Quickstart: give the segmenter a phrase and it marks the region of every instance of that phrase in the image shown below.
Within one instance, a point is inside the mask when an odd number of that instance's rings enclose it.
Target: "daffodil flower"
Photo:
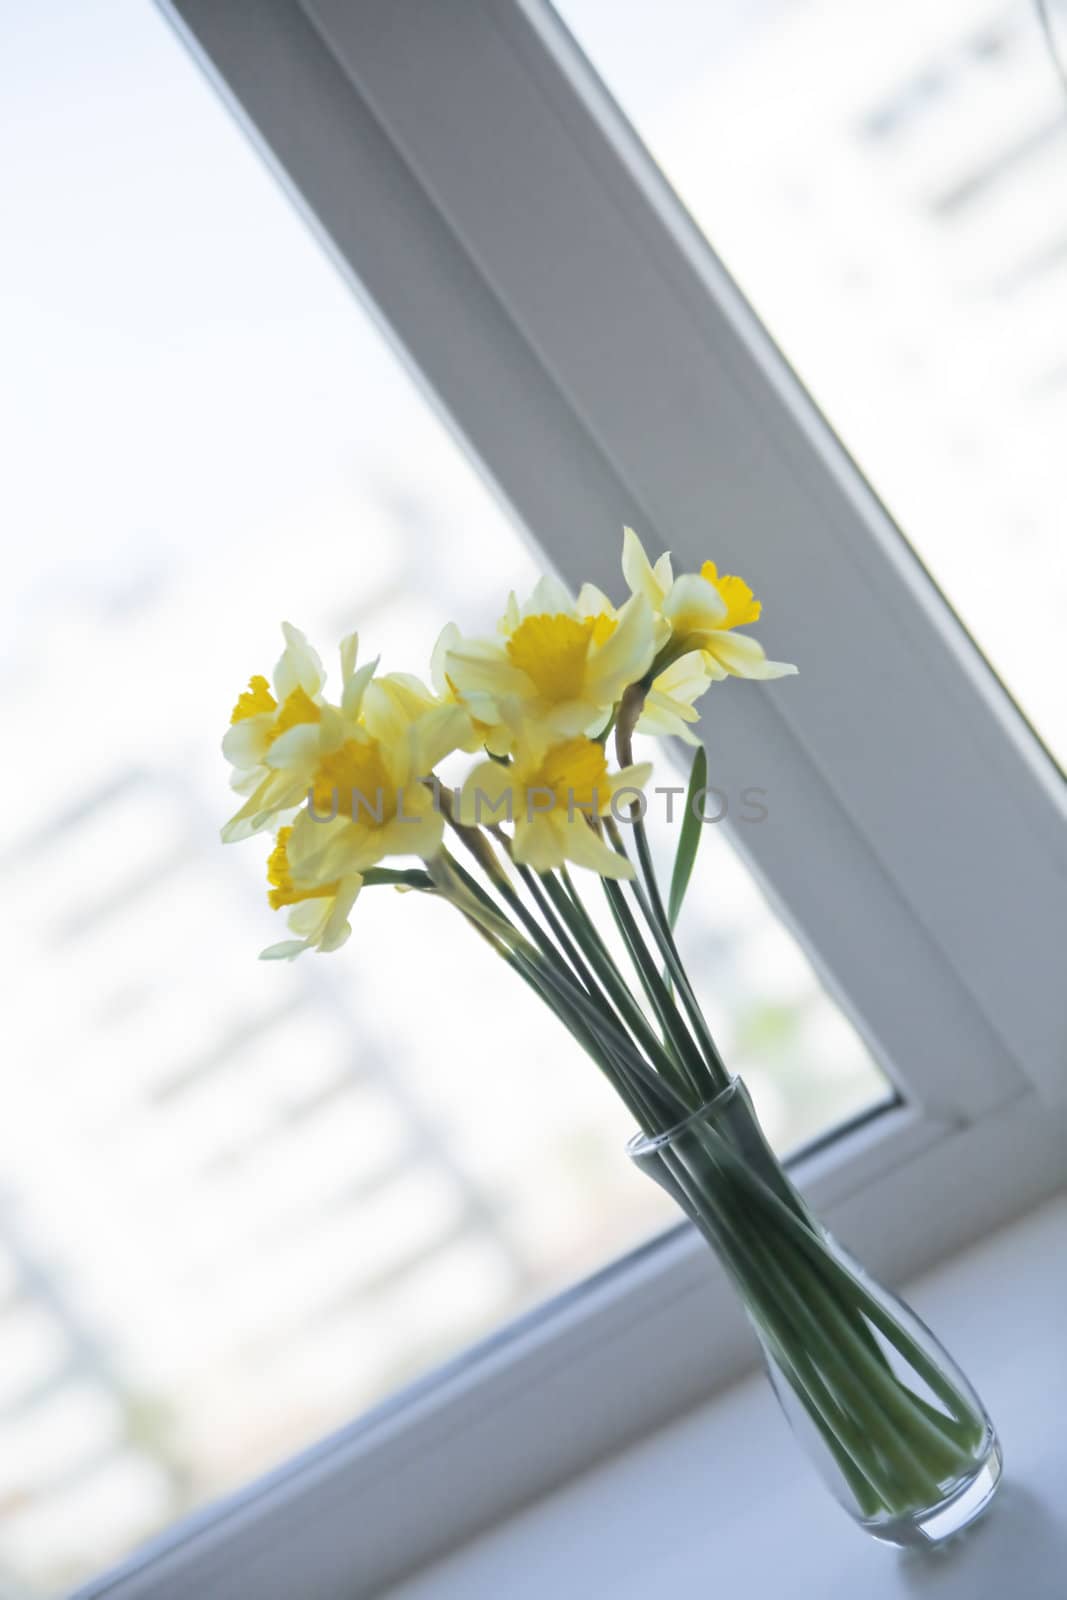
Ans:
[[[637,733],[665,737],[676,737],[693,746],[701,744],[693,730],[693,725],[700,720],[693,703],[710,687],[713,677],[708,668],[705,653],[701,651],[691,651],[673,662],[654,678],[646,696],[636,727]]]
[[[351,928],[348,917],[363,883],[362,874],[354,873],[342,878],[302,888],[295,884],[289,856],[289,844],[292,834],[291,826],[279,830],[274,850],[268,860],[269,904],[276,910],[291,907],[287,926],[299,937],[272,945],[261,953],[261,959],[292,959],[310,948],[325,953],[339,949],[350,936]]]
[[[257,675],[250,679],[248,689],[238,696],[222,746],[224,755],[239,772],[262,767],[273,743],[281,734],[298,725],[316,722],[320,716],[325,672],[320,659],[303,634],[289,623],[282,623],[285,647],[273,672],[273,691],[265,676]]]
[[[235,704],[221,748],[235,770],[231,786],[249,798],[221,830],[224,842],[238,841],[275,824],[279,816],[301,803],[319,756],[342,743],[346,718],[357,718],[363,694],[375,671],[376,661],[357,669],[358,638],[350,634],[341,644],[342,710],[327,704],[321,694],[326,676],[320,659],[301,631],[284,622],[285,648],[273,672],[273,691],[264,676],[254,676]]]
[[[719,574],[714,561],[703,562],[700,572],[674,577],[669,554],[662,555],[653,566],[633,529],[624,530],[623,573],[633,595],[642,597],[657,617],[669,625],[672,654],[700,649],[710,679],[720,681],[730,675],[767,681],[797,672],[792,664],[769,660],[756,640],[736,630],[758,620],[762,609],[748,585],[740,577]]]
[[[512,850],[515,861],[544,874],[569,861],[612,879],[633,877],[633,869],[590,825],[591,819],[608,813],[616,796],[625,791],[640,791],[652,772],[650,763],[635,764],[609,775],[603,745],[583,735],[553,740],[528,730],[507,766],[493,759],[478,765],[469,775],[459,799],[459,819],[473,828],[507,822],[513,826]]]
[[[655,655],[654,615],[643,596],[635,596],[616,614],[582,615],[565,590],[552,579],[542,579],[523,608],[511,594],[496,640],[459,640],[445,652],[445,668],[457,698],[474,708],[476,695],[488,697],[496,707],[496,723],[504,729],[531,722],[560,737],[597,733],[628,686],[643,677]]]
[[[457,624],[450,622],[441,631],[431,655],[431,680],[440,704],[460,706],[468,714],[469,728],[457,747],[470,754],[483,748],[493,755],[504,756],[510,750],[513,739],[512,727],[502,720],[498,703],[492,694],[470,688],[462,694],[448,669],[448,654],[462,647],[462,636]]]
[[[425,703],[412,687],[395,679],[371,680],[362,698],[360,723],[347,726],[342,741],[320,755],[310,775],[308,808],[297,815],[287,844],[294,882],[300,886],[333,883],[367,871],[388,856],[412,856],[431,860],[441,847],[444,819],[426,782],[439,762],[455,749],[468,730],[467,714],[459,707]]]
[[[654,678],[646,695],[642,712],[635,726],[638,733],[656,736],[676,736],[693,746],[700,742],[690,726],[700,720],[693,704],[710,686],[713,680],[702,651],[694,650],[671,663]],[[617,618],[618,613],[609,598],[596,586],[586,583],[578,593],[577,610],[581,616]],[[657,653],[670,642],[671,626],[661,617],[655,617],[655,641]],[[669,556],[660,559],[669,562]]]

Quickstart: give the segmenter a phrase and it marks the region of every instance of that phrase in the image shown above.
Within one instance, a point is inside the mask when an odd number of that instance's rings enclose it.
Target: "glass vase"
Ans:
[[[1001,1454],[993,1426],[974,1390],[934,1336],[905,1303],[873,1281],[814,1218],[767,1143],[742,1080],[735,1079],[717,1097],[670,1130],[632,1140],[628,1150],[638,1167],[666,1189],[709,1242],[728,1273],[756,1332],[776,1394],[796,1434],[835,1496],[856,1521],[876,1538],[897,1546],[927,1547],[941,1543],[975,1519],[990,1502],[1001,1475]]]

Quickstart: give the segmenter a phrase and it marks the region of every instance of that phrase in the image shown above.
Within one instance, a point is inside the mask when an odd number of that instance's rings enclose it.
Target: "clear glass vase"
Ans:
[[[870,1279],[814,1218],[765,1140],[744,1084],[737,1078],[712,1101],[663,1134],[634,1138],[628,1149],[637,1166],[668,1191],[709,1242],[733,1281],[760,1342],[775,1391],[791,1425],[835,1496],[858,1523],[878,1539],[898,1546],[927,1547],[941,1543],[975,1519],[991,1501],[1001,1474],[1001,1455],[996,1433],[977,1395],[935,1337],[905,1303]]]

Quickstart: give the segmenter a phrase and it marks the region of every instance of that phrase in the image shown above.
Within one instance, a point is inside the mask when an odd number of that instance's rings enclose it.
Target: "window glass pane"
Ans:
[[[255,955],[280,933],[262,892],[263,851],[218,844],[228,799],[217,739],[238,688],[278,653],[274,619],[289,615],[325,646],[358,622],[368,651],[387,647],[389,667],[418,665],[446,615],[472,630],[493,625],[508,587],[527,588],[537,569],[524,544],[158,16],[138,0],[48,0],[11,16],[2,68],[7,161],[3,165],[4,525],[12,530],[1,593],[8,781],[1,864],[5,1047],[0,1134],[0,1591],[9,1596],[51,1594],[120,1554],[155,1528],[275,1463],[410,1378],[673,1219],[663,1199],[621,1157],[629,1121],[581,1052],[473,936],[464,941],[436,907],[381,891],[360,901],[352,943],[339,957],[263,966]],[[788,1148],[884,1097],[885,1081],[714,828],[684,932],[726,1052],[750,1078],[779,1147]]]
[[[1067,333],[1061,308],[1067,276],[1067,124],[1063,89],[1045,47],[1034,6],[975,0],[903,0],[874,7],[837,0],[558,0],[558,9],[626,110],[674,186],[1026,713],[1062,763],[1067,753],[1067,694],[1057,654],[1067,594],[1061,459],[1067,400]]]

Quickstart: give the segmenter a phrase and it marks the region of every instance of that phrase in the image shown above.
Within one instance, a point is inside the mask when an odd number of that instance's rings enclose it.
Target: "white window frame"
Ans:
[[[552,12],[528,0],[159,0],[254,135],[345,273],[358,286],[517,517],[566,577],[612,582],[624,522],[689,568],[711,553],[774,599],[774,652],[803,664],[785,691],[715,695],[713,767],[727,786],[758,782],[775,801],[769,823],[734,840],[905,1099],[798,1162],[795,1176],[839,1234],[890,1280],[916,1271],[1026,1208],[1067,1180],[1067,804],[1062,779]],[[737,1376],[756,1356],[728,1287],[688,1225],[618,1263],[251,1487],[176,1529],[82,1592],[83,1599],[368,1597]]]

